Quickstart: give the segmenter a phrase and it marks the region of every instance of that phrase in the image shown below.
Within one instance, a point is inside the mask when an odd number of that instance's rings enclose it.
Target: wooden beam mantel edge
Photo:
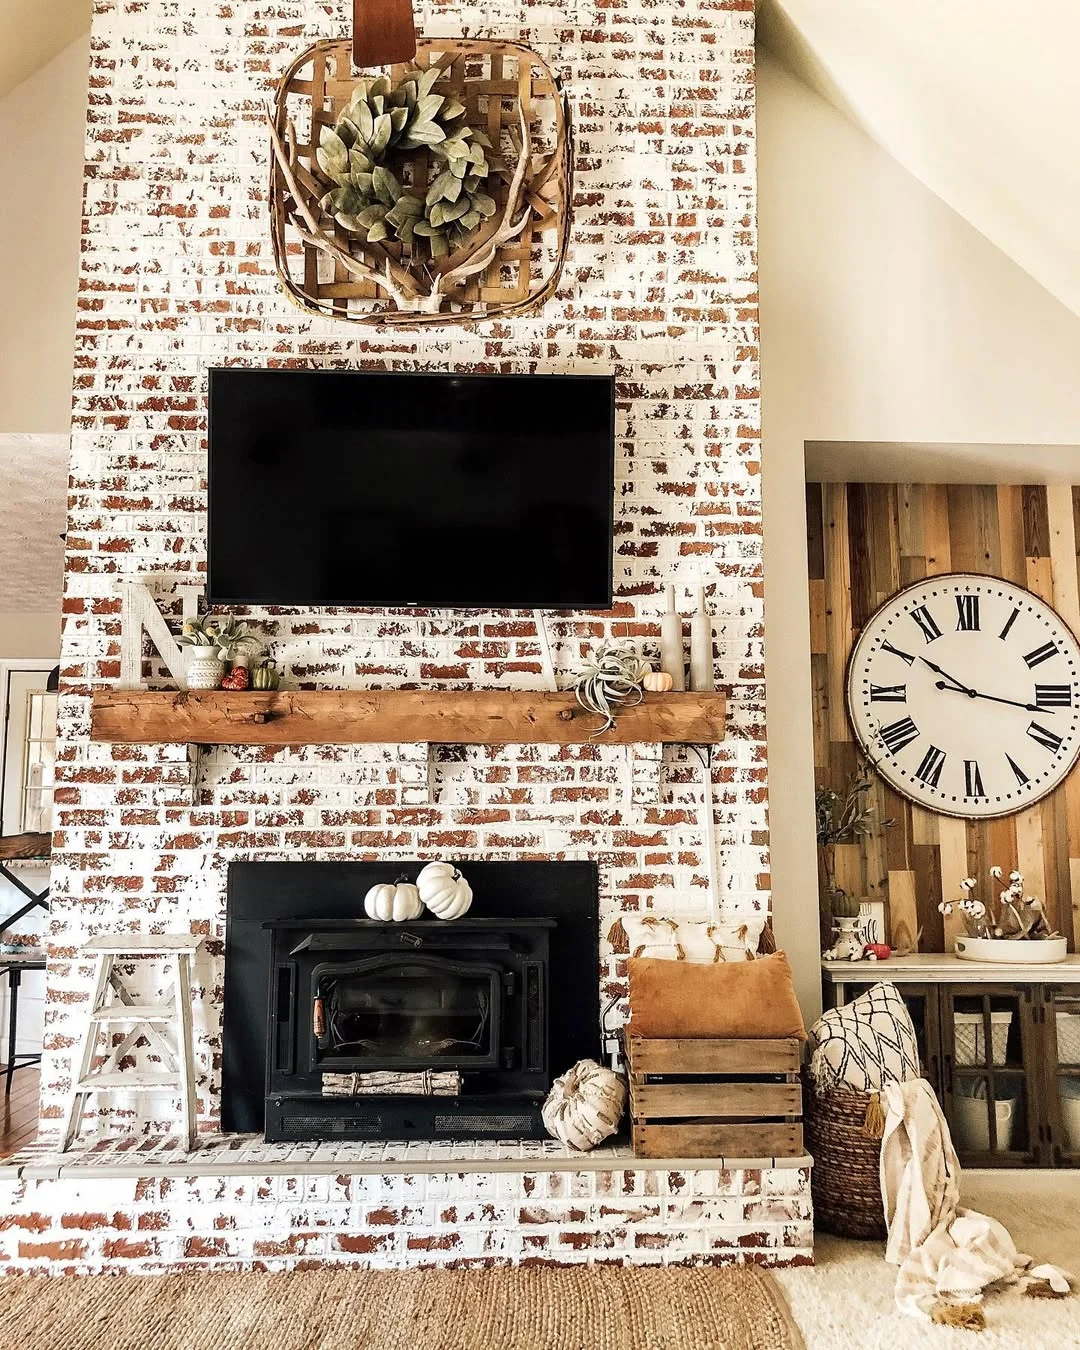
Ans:
[[[593,741],[600,719],[582,709],[571,692],[484,690],[154,691],[122,690],[110,687],[93,690],[90,738],[101,742],[142,744],[275,745],[377,743],[493,744],[586,744]],[[713,744],[725,738],[726,699],[718,693],[654,693],[618,712],[615,726],[594,739],[597,744]]]
[[[0,861],[37,860],[48,858],[51,853],[51,833],[24,833],[0,836]]]

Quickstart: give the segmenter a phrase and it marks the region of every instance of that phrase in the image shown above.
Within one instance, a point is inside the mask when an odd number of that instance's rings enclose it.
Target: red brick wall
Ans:
[[[560,291],[537,318],[483,328],[383,335],[301,315],[278,289],[270,253],[264,191],[268,160],[261,112],[278,72],[312,39],[345,32],[346,0],[97,0],[93,25],[83,247],[76,348],[56,853],[43,1112],[54,1124],[68,1089],[71,1047],[81,1028],[91,972],[75,953],[88,934],[120,927],[195,930],[208,935],[195,1014],[203,1127],[216,1118],[226,864],[234,858],[587,857],[601,864],[604,929],[624,909],[705,914],[700,769],[692,754],[669,752],[644,770],[615,747],[442,748],[430,776],[419,746],[209,751],[194,772],[186,748],[109,747],[88,741],[88,690],[118,675],[118,577],[166,572],[177,584],[199,580],[205,565],[206,369],[214,363],[463,367],[500,371],[614,371],[617,379],[616,609],[553,620],[555,665],[565,673],[604,635],[654,636],[665,583],[706,588],[716,617],[716,680],[731,697],[731,733],[712,764],[726,906],[747,911],[767,904],[753,88],[752,0],[705,0],[697,5],[501,0],[486,8],[421,8],[421,28],[435,36],[467,29],[531,41],[565,77],[577,120],[577,196],[571,249]],[[286,612],[254,614],[272,633],[274,653],[305,685],[536,685],[541,667],[534,625],[527,613]],[[172,1102],[109,1111],[111,1129],[168,1124]],[[605,948],[604,988],[619,991],[621,967]]]

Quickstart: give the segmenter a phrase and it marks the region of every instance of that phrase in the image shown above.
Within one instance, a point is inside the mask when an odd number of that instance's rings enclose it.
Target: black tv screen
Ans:
[[[613,428],[614,381],[607,376],[307,371],[227,368],[209,372],[209,598],[212,605],[608,609],[612,602]]]

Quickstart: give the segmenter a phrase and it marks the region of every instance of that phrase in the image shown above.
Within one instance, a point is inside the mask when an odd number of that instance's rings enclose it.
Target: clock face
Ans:
[[[988,818],[1020,811],[1055,789],[1069,773],[1080,751],[1080,645],[1067,624],[1041,599],[1025,589],[993,577],[954,573],[928,578],[894,595],[867,621],[853,649],[847,675],[848,712],[858,743],[878,773],[898,792],[930,810],[954,816]]]

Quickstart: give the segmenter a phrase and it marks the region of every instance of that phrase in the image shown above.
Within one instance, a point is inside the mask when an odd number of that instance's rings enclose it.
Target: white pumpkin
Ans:
[[[473,896],[472,889],[461,873],[452,863],[434,862],[426,865],[419,873],[417,881],[420,897],[424,904],[437,918],[450,921],[459,918],[467,912],[471,905]]]
[[[364,910],[368,917],[374,920],[400,922],[415,920],[423,914],[423,907],[418,889],[415,885],[400,881],[392,884],[378,884],[369,889],[364,899]]]

